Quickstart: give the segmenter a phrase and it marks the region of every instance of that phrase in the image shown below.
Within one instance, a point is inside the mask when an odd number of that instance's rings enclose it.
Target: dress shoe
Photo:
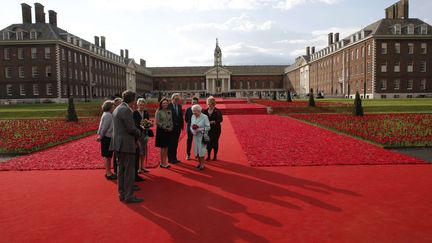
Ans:
[[[139,203],[144,201],[144,199],[135,197],[131,197],[133,198],[126,199],[125,202],[126,203]]]
[[[141,188],[137,185],[133,185],[133,191],[139,191],[140,189]]]
[[[165,169],[169,169],[171,166],[167,164],[167,165],[160,164],[160,167]]]
[[[205,169],[205,166],[203,165],[198,168],[200,171],[201,171]]]
[[[108,180],[116,180],[117,178],[118,177],[114,174],[113,174],[109,176],[106,174],[105,173],[105,178]]]
[[[215,161],[217,161],[217,157],[215,155],[212,160]]]
[[[186,156],[186,160],[190,160],[190,156],[188,156],[190,155]]]
[[[141,182],[146,180],[141,177],[137,176],[135,178],[135,182]]]
[[[177,164],[181,162],[177,160],[171,160],[173,161],[169,161],[169,163],[173,164]]]
[[[206,161],[210,161],[211,160],[209,155],[206,159]]]
[[[124,196],[119,196],[119,201],[124,201],[125,200]]]

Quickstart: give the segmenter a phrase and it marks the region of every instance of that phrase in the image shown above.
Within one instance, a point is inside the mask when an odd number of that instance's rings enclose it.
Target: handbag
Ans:
[[[204,131],[202,139],[202,143],[206,145],[210,144],[210,139],[209,135],[205,132],[205,128],[204,127]]]

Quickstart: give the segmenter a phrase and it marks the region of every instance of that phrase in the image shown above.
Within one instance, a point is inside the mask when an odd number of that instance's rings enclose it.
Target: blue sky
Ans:
[[[304,54],[306,46],[316,46],[317,50],[326,45],[328,32],[340,32],[342,38],[384,17],[384,9],[397,1],[395,0],[366,1],[358,0],[156,0],[152,1],[144,0],[77,0],[71,1],[48,0],[39,2],[45,6],[45,13],[52,9],[58,13],[58,26],[83,39],[93,41],[95,35],[107,37],[107,49],[118,54],[121,49],[129,49],[130,56],[138,61],[141,57],[147,61],[147,66],[187,66],[212,65],[215,38],[219,38],[219,42],[222,49],[223,65],[291,64],[297,56]],[[0,28],[4,28],[13,23],[21,23],[21,1],[11,0],[2,2]],[[431,24],[432,18],[432,0],[410,0],[410,17],[421,19]],[[25,2],[32,6],[34,2]]]

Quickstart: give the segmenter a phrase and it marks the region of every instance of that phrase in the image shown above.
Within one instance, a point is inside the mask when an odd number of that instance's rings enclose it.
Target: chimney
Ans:
[[[98,48],[100,46],[99,41],[99,37],[97,36],[94,37],[95,41],[95,44]]]
[[[339,33],[335,33],[334,36],[334,43],[340,42],[339,41],[340,34]]]
[[[333,43],[333,33],[329,33],[328,36],[328,46],[332,45]]]
[[[49,15],[49,23],[57,27],[57,13],[55,11],[51,10],[48,11]]]
[[[146,60],[142,59],[140,59],[140,66],[145,67],[146,67]]]
[[[35,4],[35,15],[36,23],[45,23],[45,18],[44,7],[43,5],[39,3],[35,3],[34,6]]]
[[[31,6],[25,3],[20,4],[22,5],[22,14],[23,24],[27,24],[26,23],[30,24],[32,23],[32,19]]]
[[[101,47],[104,49],[106,49],[106,40],[105,36],[101,36],[100,39],[101,37]]]
[[[306,56],[310,56],[310,47],[308,47],[310,46],[306,47]]]
[[[124,57],[124,50],[122,48],[120,51],[120,55],[123,59]]]
[[[125,49],[125,58],[128,59],[129,59],[129,53],[128,49]]]
[[[400,0],[400,1],[396,3],[385,9],[386,20],[387,19],[408,19],[409,17],[409,0]]]
[[[311,54],[315,54],[315,46],[314,46],[312,47],[311,48]]]

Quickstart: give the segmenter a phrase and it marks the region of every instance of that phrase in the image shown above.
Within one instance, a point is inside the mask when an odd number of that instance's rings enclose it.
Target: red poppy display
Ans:
[[[242,116],[230,116],[229,118],[233,126],[242,147],[249,161],[252,166],[305,166],[328,165],[351,165],[370,164],[374,165],[387,164],[406,164],[427,163],[421,160],[388,150],[383,148],[354,138],[301,122],[291,118],[273,115],[244,115]]]

